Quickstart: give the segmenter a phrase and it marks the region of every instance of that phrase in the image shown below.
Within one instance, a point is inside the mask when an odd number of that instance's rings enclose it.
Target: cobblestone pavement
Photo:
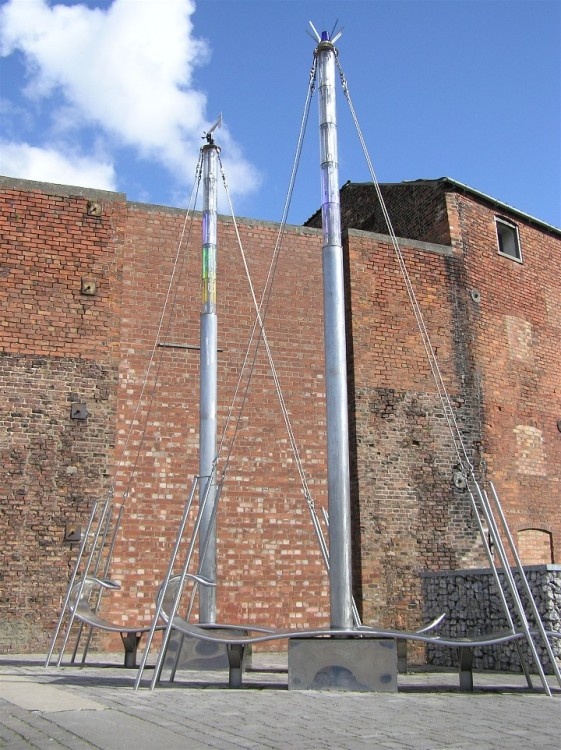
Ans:
[[[136,672],[119,666],[120,655],[93,655],[94,664],[87,667],[69,666],[44,668],[42,657],[14,656],[0,658],[0,747],[12,749],[27,748],[133,750],[160,748],[166,750],[253,749],[348,750],[377,748],[415,750],[559,750],[561,746],[561,691],[555,688],[551,699],[537,689],[529,690],[522,676],[502,673],[475,673],[475,693],[459,693],[457,673],[417,671],[399,677],[399,693],[367,693],[319,691],[287,691],[286,665],[282,655],[254,654],[254,669],[245,675],[243,689],[227,689],[227,672],[179,672],[174,683],[164,681],[152,693],[145,684],[137,692],[133,689]],[[152,670],[146,670],[147,684]]]

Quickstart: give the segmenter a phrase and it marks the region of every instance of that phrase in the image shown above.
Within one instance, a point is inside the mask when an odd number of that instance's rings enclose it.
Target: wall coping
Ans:
[[[110,202],[125,202],[129,210],[140,210],[146,212],[160,212],[170,214],[186,214],[186,208],[133,201],[128,201],[125,193],[84,187],[28,180],[0,175],[0,187],[6,189],[19,190],[27,192],[37,192],[64,197],[71,197],[76,196]],[[397,238],[400,247],[434,253],[452,258],[455,254],[452,246],[414,240],[409,238]],[[386,244],[392,244],[392,237],[387,234],[351,229],[343,230],[342,237],[362,237]],[[297,224],[286,224],[284,230],[293,233],[312,236],[321,236],[323,229]],[[235,221],[243,225],[279,228],[280,222],[244,217],[235,217]],[[218,218],[223,223],[233,223],[234,219],[229,215],[219,214]],[[194,214],[201,214],[201,211],[193,211]]]
[[[397,237],[397,242],[401,248],[414,249],[437,254],[449,257],[456,257],[456,253],[451,245],[447,245],[436,243],[419,241],[408,238]],[[372,232],[350,228],[343,231],[343,236],[372,239],[372,240],[386,244],[392,244],[393,240],[391,236],[387,234]]]
[[[277,230],[280,226],[280,222],[255,218],[238,216],[232,217],[231,215],[218,213],[217,218],[221,224],[237,224],[246,226],[269,227]],[[127,201],[127,207],[132,210],[138,210],[146,213],[149,212],[186,215],[188,209],[170,206],[134,201]],[[314,236],[321,236],[322,232],[320,228],[307,227],[299,224],[285,224],[283,231],[305,235]],[[202,216],[202,211],[192,209],[191,213],[196,216]]]
[[[60,197],[73,197],[77,196],[93,200],[102,200],[106,202],[125,202],[128,209],[171,214],[185,214],[188,209],[179,207],[134,201],[128,201],[125,193],[99,189],[29,180],[0,175],[0,188],[25,192],[39,192]],[[281,222],[252,218],[235,216],[235,222],[244,225],[278,228]],[[307,227],[299,224],[285,224],[284,231],[312,236],[321,236],[322,232],[320,228]],[[223,223],[235,223],[231,215],[219,214],[218,218]],[[202,211],[192,211],[196,215],[202,215]]]
[[[39,192],[49,195],[53,195],[61,197],[72,197],[77,196],[92,199],[102,200],[110,202],[126,202],[126,194],[119,192],[90,188],[61,184],[49,183],[5,176],[0,175],[0,187],[11,190],[18,190],[26,192]]]
[[[492,568],[475,568],[473,569],[447,570],[439,571],[421,571],[419,576],[426,578],[437,576],[452,577],[466,575],[470,575],[493,574]],[[521,566],[525,572],[541,571],[542,572],[561,572],[561,564],[542,564],[538,565]],[[510,568],[513,573],[516,573],[518,569],[515,566]],[[497,572],[502,573],[502,567],[497,567]]]

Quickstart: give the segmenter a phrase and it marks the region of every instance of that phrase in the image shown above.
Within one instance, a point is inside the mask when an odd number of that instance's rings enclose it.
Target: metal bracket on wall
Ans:
[[[89,415],[86,403],[73,403],[71,406],[71,410],[70,415],[71,419],[76,420],[82,421],[86,420]]]
[[[97,290],[97,284],[95,280],[90,278],[81,278],[81,292],[83,295],[92,296],[96,294]]]
[[[76,524],[68,524],[65,526],[64,537],[64,542],[69,544],[73,544],[80,543],[82,535],[81,532],[81,526]]]
[[[467,479],[465,475],[459,471],[454,472],[454,484],[456,488],[462,490],[467,487]]]
[[[94,217],[100,217],[102,214],[102,206],[100,202],[94,201],[88,201],[87,208],[87,215]]]

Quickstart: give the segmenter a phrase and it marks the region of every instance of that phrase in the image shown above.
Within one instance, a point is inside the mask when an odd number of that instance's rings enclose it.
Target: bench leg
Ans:
[[[403,639],[399,639],[397,642],[397,654],[398,664],[397,668],[399,674],[407,674],[408,670],[408,660],[407,641]]]
[[[138,645],[143,634],[133,633],[121,633],[121,638],[125,649],[124,668],[136,668],[137,664],[137,653]]]
[[[473,648],[459,647],[458,652],[459,679],[460,683],[460,690],[466,692],[473,692]]]
[[[227,650],[229,665],[229,688],[238,688],[242,686],[243,660],[244,658],[245,644],[229,643],[231,644],[227,644]]]

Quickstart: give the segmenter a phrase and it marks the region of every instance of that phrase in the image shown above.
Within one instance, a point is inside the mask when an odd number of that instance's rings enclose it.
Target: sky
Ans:
[[[286,201],[307,94],[315,45],[309,21],[320,31],[344,30],[337,43],[338,57],[377,178],[381,182],[451,177],[545,222],[561,227],[561,2],[555,0],[189,0],[4,0],[0,5],[0,175],[123,192],[131,200],[186,208],[195,183],[196,166],[204,134],[222,113],[223,127],[215,132],[235,215],[280,222]],[[319,160],[318,91],[313,96],[287,221],[302,224],[321,204]],[[337,89],[339,183],[370,181],[369,171],[342,88]],[[230,212],[223,188],[219,191],[220,211]]]

